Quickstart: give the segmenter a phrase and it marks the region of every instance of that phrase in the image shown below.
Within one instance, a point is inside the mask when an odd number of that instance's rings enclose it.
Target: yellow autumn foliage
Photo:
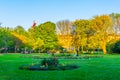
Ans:
[[[19,33],[11,32],[12,35],[19,39],[25,44],[28,42],[28,38],[26,36],[18,34]]]

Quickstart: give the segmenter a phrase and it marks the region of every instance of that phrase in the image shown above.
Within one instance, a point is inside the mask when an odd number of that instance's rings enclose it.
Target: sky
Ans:
[[[23,26],[26,30],[32,26],[34,19],[37,23],[37,25],[38,25],[45,22],[50,21],[55,23],[62,20],[68,20],[73,21],[77,19],[90,19],[97,15],[107,14],[116,13],[120,13],[120,0],[0,0],[0,23],[2,23],[1,26],[14,28],[15,27],[19,25]]]

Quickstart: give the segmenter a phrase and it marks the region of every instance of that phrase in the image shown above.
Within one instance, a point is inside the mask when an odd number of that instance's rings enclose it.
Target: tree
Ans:
[[[56,27],[54,23],[50,22],[46,22],[44,23],[39,25],[32,29],[29,29],[29,30],[34,37],[35,40],[37,40],[37,42],[41,42],[41,44],[43,44],[45,50],[48,49],[54,49],[57,45],[57,40],[58,42],[56,32]]]
[[[72,28],[71,22],[68,20],[62,20],[64,21],[60,21],[56,23],[57,27],[57,33],[62,35],[66,35],[71,34]]]
[[[13,36],[10,34],[11,30],[10,28],[6,27],[0,27],[0,51],[8,52],[8,48],[9,50],[14,44]]]
[[[112,18],[114,30],[116,35],[120,34],[120,14],[116,13],[117,14],[113,13],[111,14],[110,15],[111,19]]]
[[[11,33],[14,37],[15,45],[14,43],[15,52],[21,48],[25,48],[24,49],[26,53],[26,48],[29,48],[30,47],[29,43],[29,39],[27,31],[25,31],[25,30],[22,26],[19,26],[15,27]]]
[[[89,20],[77,20],[72,24],[75,26],[76,26],[75,34],[74,41],[74,46],[79,50],[80,49],[83,54],[83,47],[86,46],[89,32],[88,28],[89,26]]]
[[[34,50],[39,49],[39,53],[40,53],[40,49],[43,45],[44,47],[44,41],[38,37],[36,36],[38,35],[34,35],[37,33],[33,32],[36,30],[34,28],[30,29],[28,31],[29,36],[27,37],[29,37],[28,44],[33,47],[31,48]]]
[[[39,49],[39,53],[40,53],[40,49],[44,44],[43,40],[42,40],[39,38],[37,38],[34,43],[33,45],[33,49]]]
[[[72,37],[74,37],[72,35],[73,27],[71,22],[67,20],[62,20],[64,21],[60,21],[56,23],[57,27],[57,31],[58,39],[60,45],[65,48],[69,51],[71,46]]]
[[[112,22],[111,18],[107,15],[102,15],[100,16],[95,16],[92,21],[93,21],[94,25],[93,23],[93,26],[96,30],[96,32],[94,36],[95,37],[96,37],[99,43],[99,45],[102,49],[105,55],[107,53],[106,50],[106,45],[108,41],[108,37],[110,33],[108,30],[110,29],[110,27],[112,27]],[[114,28],[111,28],[112,29]]]
[[[27,32],[23,27],[19,25],[20,26],[18,26],[14,28],[14,32],[15,32],[21,35],[26,35],[26,37],[28,33]]]

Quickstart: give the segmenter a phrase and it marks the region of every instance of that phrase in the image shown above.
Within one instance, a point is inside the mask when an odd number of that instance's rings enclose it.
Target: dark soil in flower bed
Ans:
[[[69,64],[65,65],[59,64],[59,62],[57,58],[47,58],[46,60],[46,58],[42,60],[41,63],[37,64],[29,65],[24,65],[19,67],[19,69],[24,70],[41,70],[45,71],[52,70],[71,70],[79,68],[80,67],[74,64]]]

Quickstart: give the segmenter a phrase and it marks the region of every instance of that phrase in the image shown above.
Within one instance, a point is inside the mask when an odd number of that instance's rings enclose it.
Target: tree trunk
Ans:
[[[14,49],[15,51],[14,50],[15,54],[17,52],[17,48],[16,45]]]
[[[81,49],[81,53],[83,53],[83,47],[82,45],[80,51]]]
[[[104,54],[107,54],[106,47],[105,41],[104,43],[103,41],[102,49]]]

